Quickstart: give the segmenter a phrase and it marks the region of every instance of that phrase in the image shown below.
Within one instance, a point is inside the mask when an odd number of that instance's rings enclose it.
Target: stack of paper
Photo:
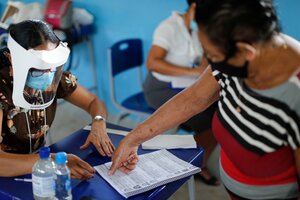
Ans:
[[[115,175],[109,176],[108,172],[111,165],[111,162],[100,165],[94,167],[101,176],[117,191],[123,196],[127,198],[134,195],[145,192],[157,187],[171,182],[177,180],[187,177],[200,172],[200,168],[193,165],[178,158],[166,150],[160,150],[158,151],[142,155],[139,157],[139,161],[135,169],[131,173],[127,174],[120,171],[116,171]]]
[[[130,132],[121,130],[116,129],[112,129],[108,128],[106,129],[108,133],[119,135],[125,136]],[[87,125],[87,126],[82,129],[84,130],[91,130],[91,126],[89,125]]]
[[[200,77],[186,76],[176,76],[172,77],[172,79],[171,84],[172,88],[182,88],[182,89],[190,86],[195,83],[198,79]]]
[[[197,147],[196,142],[194,139],[193,135],[159,135],[143,143],[142,144],[142,148],[145,149],[166,149],[185,148],[195,148]]]
[[[145,149],[167,149],[186,148],[197,148],[196,142],[195,141],[193,135],[159,135],[143,143],[142,144],[142,148]],[[124,131],[120,130],[112,129],[107,128],[107,132],[113,134],[121,135],[126,136],[128,133],[128,131]],[[87,126],[83,128],[85,129],[83,130],[91,130],[91,126]]]

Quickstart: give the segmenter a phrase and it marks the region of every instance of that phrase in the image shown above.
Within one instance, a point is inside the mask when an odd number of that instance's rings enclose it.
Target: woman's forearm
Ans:
[[[93,94],[89,91],[80,85],[78,83],[75,91],[69,96],[64,99],[75,105],[81,108],[87,112],[93,117],[96,115],[100,115],[103,117],[107,117],[107,112],[106,108],[104,104],[97,96]]]
[[[179,66],[172,64],[162,59],[153,59],[152,61],[148,63],[148,69],[151,71],[159,73],[164,75],[177,76],[195,76],[200,75],[200,72],[195,68]]]
[[[169,129],[173,128],[189,119],[193,116],[203,111],[218,99],[219,85],[211,74],[211,70],[207,69],[204,76],[200,79],[193,85],[175,96],[163,105],[153,114],[146,120],[131,132],[128,136],[128,140],[137,145],[138,145],[151,138]]]
[[[200,73],[198,69],[193,68],[186,66],[179,66],[174,64],[167,61],[166,62],[166,57],[168,53],[168,51],[163,48],[156,45],[153,45],[150,50],[147,59],[146,64],[149,71],[151,71],[159,73],[164,75],[177,76],[196,76],[200,75]]]
[[[95,97],[88,108],[88,110],[87,110],[92,117],[97,116],[95,115],[100,115],[105,118],[107,118],[107,112],[106,107],[102,101],[95,96]]]
[[[0,176],[3,177],[9,177],[22,175],[31,173],[32,172],[32,168],[34,164],[39,158],[38,154],[27,154],[25,155],[0,152],[0,164],[1,162],[0,169]]]

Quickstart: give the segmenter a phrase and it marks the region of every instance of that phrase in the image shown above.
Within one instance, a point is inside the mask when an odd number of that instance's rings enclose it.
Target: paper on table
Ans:
[[[198,78],[199,77],[187,76],[176,76],[172,77],[172,79],[171,84],[172,88],[185,88],[190,86],[194,83],[195,83]]]
[[[109,176],[108,172],[111,165],[111,162],[100,165],[94,167],[99,174],[116,190],[123,196],[127,198],[134,195],[145,192],[157,187],[179,179],[190,176],[197,173],[201,171],[201,169],[193,165],[178,158],[174,155],[166,150],[160,150],[154,152],[142,155],[139,157],[139,161],[135,169],[131,173],[127,174],[120,171],[116,171],[115,175]]]
[[[195,148],[197,147],[196,142],[194,139],[193,135],[159,135],[143,143],[142,144],[142,148],[145,149],[165,149],[184,148]]]
[[[196,148],[197,146],[195,141],[192,135],[159,135],[143,143],[142,144],[142,148],[145,149],[166,149],[185,148]],[[125,131],[107,128],[107,132],[113,134],[121,135],[126,136],[128,133],[128,131]],[[89,125],[83,128],[85,130],[91,130],[91,126]]]
[[[126,136],[126,135],[130,132],[121,130],[106,128],[108,129],[106,129],[108,133],[120,135]],[[84,126],[83,130],[91,130],[91,126],[89,125],[85,127]]]

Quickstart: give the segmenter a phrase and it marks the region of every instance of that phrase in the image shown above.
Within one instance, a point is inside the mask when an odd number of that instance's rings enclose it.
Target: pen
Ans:
[[[32,182],[32,179],[26,178],[14,178],[15,181],[19,181],[28,182]]]

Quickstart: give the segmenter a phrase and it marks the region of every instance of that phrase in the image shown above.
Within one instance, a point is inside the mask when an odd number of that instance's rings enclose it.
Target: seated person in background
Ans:
[[[173,14],[156,28],[153,39],[153,44],[148,55],[147,64],[149,72],[143,86],[144,86],[144,94],[148,105],[156,109],[162,105],[178,93],[178,90],[173,89],[170,85],[172,80],[175,76],[182,76],[194,78],[199,77],[208,65],[206,59],[201,59],[203,55],[203,51],[197,36],[197,30],[192,30],[191,24],[194,20],[196,4],[194,0],[188,0],[189,7],[186,13],[173,12]],[[214,104],[203,112],[198,114],[182,124],[180,125],[184,129],[191,130],[196,133],[195,137],[197,144],[201,146],[205,149],[205,153],[202,172],[194,177],[199,178],[209,185],[218,185],[219,181],[213,176],[211,176],[206,166],[207,160],[217,144],[211,132],[211,123],[214,112],[216,108],[216,104]]]
[[[69,55],[69,50],[66,45],[59,40],[48,25],[41,21],[28,20],[11,26],[9,30],[8,47],[0,50],[0,120],[1,124],[0,133],[0,176],[16,176],[31,173],[32,166],[39,158],[37,154],[32,154],[45,144],[45,140],[47,132],[53,122],[57,105],[57,98],[63,98],[73,104],[87,111],[93,119],[105,118],[107,114],[105,106],[100,99],[76,83],[76,78],[69,72],[63,71],[63,66],[67,60]],[[114,146],[111,142],[106,132],[106,125],[104,120],[93,120],[91,131],[86,141],[80,148],[85,149],[92,143],[102,156],[111,156],[114,150]],[[68,165],[71,171],[71,177],[79,179],[90,179],[96,171],[89,164],[72,154],[68,154]]]

